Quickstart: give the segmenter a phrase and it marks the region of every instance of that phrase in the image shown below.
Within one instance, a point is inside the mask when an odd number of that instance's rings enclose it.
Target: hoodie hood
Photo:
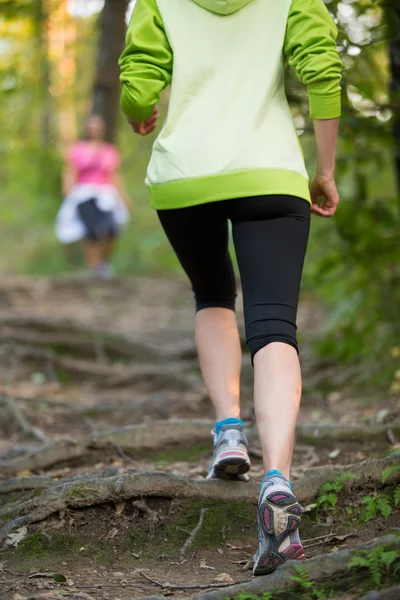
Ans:
[[[248,4],[254,0],[192,0],[197,4],[203,8],[211,12],[221,15],[229,15],[234,13],[238,11]]]

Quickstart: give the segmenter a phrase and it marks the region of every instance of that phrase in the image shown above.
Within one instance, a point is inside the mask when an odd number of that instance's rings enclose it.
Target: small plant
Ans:
[[[335,482],[325,482],[321,487],[319,491],[319,495],[317,501],[317,511],[321,508],[328,507],[335,508],[337,504],[338,495],[342,490],[344,486],[345,481],[352,479],[358,478],[359,477],[351,473],[344,473],[336,478]]]
[[[349,564],[349,568],[364,568],[368,570],[370,579],[371,579],[375,586],[380,586],[385,575],[389,573],[392,569],[393,564],[398,560],[398,552],[395,550],[385,550],[381,547],[377,547],[369,553],[365,550],[361,551],[355,555]],[[394,566],[393,572],[395,576],[400,570],[400,564]]]
[[[361,502],[362,506],[360,514],[360,517],[363,522],[367,522],[375,518],[380,515],[387,519],[393,512],[389,497],[383,494],[381,494],[375,498],[372,496],[367,496],[363,498]]]
[[[296,576],[291,576],[290,579],[299,585],[300,589],[301,598],[305,600],[326,600],[329,594],[330,590],[324,587],[317,589],[315,586],[315,582],[310,579],[308,573],[305,568],[295,564],[294,568],[297,574]]]
[[[400,484],[395,488],[394,495],[394,503],[396,507],[398,507],[400,503]]]
[[[382,475],[382,483],[384,484],[389,477],[394,473],[400,471],[400,464],[398,465],[390,466],[383,470]],[[397,456],[397,452],[392,455]]]
[[[400,463],[399,465],[395,465],[387,468],[383,470],[382,475],[382,483],[384,484],[389,477],[394,473],[400,471]],[[400,483],[395,489],[393,499],[394,497],[394,503],[396,507],[400,505]],[[400,450],[396,448],[396,449],[391,450],[391,456],[400,456]]]

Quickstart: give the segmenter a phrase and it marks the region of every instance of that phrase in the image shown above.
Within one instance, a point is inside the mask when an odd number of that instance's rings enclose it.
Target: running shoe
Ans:
[[[259,546],[255,556],[253,573],[255,576],[266,575],[274,571],[278,566],[291,559],[304,560],[304,552],[299,535],[299,529],[302,509],[295,496],[293,495],[289,481],[284,477],[279,475],[270,475],[262,484],[258,508],[258,522]]]
[[[231,480],[248,481],[248,477],[247,473],[250,469],[251,465],[248,453],[248,441],[241,424],[233,425],[224,425],[218,435],[214,431],[214,449],[213,460],[208,473],[207,479],[220,479]]]

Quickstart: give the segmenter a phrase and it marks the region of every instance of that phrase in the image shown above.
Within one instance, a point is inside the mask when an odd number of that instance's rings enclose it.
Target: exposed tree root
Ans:
[[[48,440],[45,434],[40,428],[30,425],[28,421],[22,412],[15,399],[8,395],[4,395],[0,393],[0,398],[5,404],[10,412],[13,416],[24,433],[42,442],[47,442]]]
[[[232,586],[236,584],[228,583],[209,584],[187,585],[178,585],[167,583],[162,583],[148,576],[144,571],[140,573],[146,580],[161,588],[165,590],[184,590],[213,589],[234,587]]]
[[[215,424],[212,421],[204,419],[175,419],[158,421],[120,428],[112,429],[108,431],[99,433],[94,439],[94,444],[107,442],[116,443],[128,454],[140,451],[163,449],[169,446],[178,445],[183,448],[190,443],[190,447],[205,441],[211,441],[211,430]]]
[[[367,594],[359,600],[398,600],[400,597],[400,585],[393,587],[387,588],[379,591],[375,591]]]
[[[83,476],[78,480],[60,481],[30,500],[10,508],[7,517],[11,518],[0,531],[0,539],[4,539],[7,534],[18,527],[43,520],[55,513],[70,508],[80,508],[113,502],[121,502],[132,498],[154,497],[180,499],[191,498],[226,501],[246,501],[252,504],[257,504],[259,487],[256,483],[244,483],[200,480],[164,473],[138,473],[126,472],[113,476],[95,475]],[[312,500],[317,496],[320,486],[326,481],[334,481],[340,474],[349,472],[358,476],[357,485],[361,485],[367,481],[382,484],[382,469],[397,463],[397,457],[379,460],[369,460],[353,465],[337,467],[323,467],[310,469],[305,476],[294,484],[294,491],[301,504]],[[396,471],[387,481],[393,483],[400,480],[400,472]],[[347,487],[355,483],[347,481]]]
[[[198,380],[194,380],[185,373],[181,362],[167,365],[147,364],[128,365],[118,364],[108,364],[103,361],[94,361],[72,358],[58,354],[52,350],[30,346],[21,346],[11,345],[10,351],[18,362],[30,361],[42,365],[49,365],[53,368],[61,370],[77,380],[92,380],[96,386],[112,388],[133,385],[141,385],[149,388],[153,391],[157,389],[169,389],[182,392],[195,390]]]
[[[152,451],[178,445],[183,448],[210,441],[210,432],[214,424],[212,420],[200,419],[176,419],[156,421],[94,433],[92,439],[77,441],[68,438],[57,440],[11,460],[0,463],[2,470],[10,474],[23,470],[39,471],[60,463],[64,463],[84,456],[89,453],[91,449],[104,448],[110,445],[118,448],[124,453],[130,455],[145,451]],[[323,444],[329,441],[351,440],[355,442],[365,441],[363,435],[370,441],[375,440],[388,445],[387,434],[388,430],[386,426],[371,427],[370,429],[325,427],[313,430],[316,437],[312,438],[312,428],[300,426],[297,430],[297,440],[301,443],[304,439],[315,444]],[[157,377],[165,377],[164,390],[168,381],[172,384],[183,385],[193,385],[179,378],[180,384],[174,375],[169,374],[158,371]],[[156,371],[145,371],[143,365],[135,376],[138,380],[145,381],[147,376],[150,382]],[[249,429],[249,439],[257,439],[257,433],[255,429]],[[400,431],[400,425],[393,424],[390,429],[394,432]],[[102,365],[92,364],[95,369],[103,369]],[[114,383],[118,384],[119,379],[115,376]],[[314,458],[309,464],[315,464]],[[257,454],[256,449],[253,455]]]
[[[72,438],[62,438],[38,448],[28,453],[5,462],[0,463],[0,469],[5,472],[14,473],[25,470],[34,471],[40,471],[50,467],[61,462],[73,460],[81,458],[87,454],[87,444],[73,440]]]
[[[75,481],[87,481],[91,479],[101,478],[114,476],[118,474],[118,467],[108,467],[103,472],[85,475],[77,475],[60,479],[60,480],[45,476],[26,476],[9,479],[0,483],[0,494],[5,494],[14,493],[19,491],[23,491],[39,489],[43,490],[55,485],[59,485],[61,483],[69,483]]]
[[[198,523],[191,533],[189,537],[185,542],[180,551],[180,560],[183,562],[185,558],[187,550],[192,544],[203,523],[204,517],[208,509],[206,508],[202,508],[200,514],[199,522]]]
[[[13,596],[12,600],[60,600],[60,594],[56,591],[52,591],[26,596],[22,596],[18,593]],[[63,591],[62,597],[71,600],[94,600],[93,596],[89,596],[88,594],[82,592],[74,591]]]
[[[370,551],[380,546],[388,550],[400,550],[400,540],[394,536],[385,536],[376,539],[372,542],[348,549],[321,555],[300,564],[314,584],[322,584],[330,580],[336,580],[349,574],[349,563],[356,553],[362,550]],[[295,589],[296,583],[290,578],[297,575],[294,561],[289,561],[272,574],[265,577],[259,577],[248,583],[232,587],[228,596],[226,591],[217,591],[205,594],[196,595],[193,600],[224,600],[228,597],[233,598],[241,592],[251,594],[260,594],[266,592],[274,593]]]
[[[297,441],[307,444],[320,445],[326,445],[326,442],[375,442],[385,444],[391,444],[389,437],[391,432],[395,437],[400,437],[400,422],[396,422],[391,424],[371,425],[366,425],[362,427],[354,426],[333,426],[327,425],[323,426],[305,425],[299,425],[296,430],[296,437]]]
[[[11,342],[19,344],[28,344],[58,350],[73,351],[75,356],[98,359],[101,354],[110,359],[129,359],[136,362],[151,361],[159,362],[161,357],[143,343],[121,333],[101,330],[81,324],[71,320],[39,317],[32,315],[19,316],[14,315],[0,316],[0,342]]]

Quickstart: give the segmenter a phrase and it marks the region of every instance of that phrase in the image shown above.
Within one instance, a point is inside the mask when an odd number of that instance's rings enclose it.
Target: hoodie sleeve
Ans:
[[[173,54],[166,35],[162,19],[157,6],[156,0],[137,0],[127,31],[125,49],[120,58],[119,63],[121,71],[120,80],[122,84],[121,107],[124,113],[133,120],[138,122],[146,120],[150,117],[163,89],[170,83],[172,75]]]
[[[290,64],[294,69],[299,80],[308,87],[310,114],[313,119],[332,119],[340,116],[341,108],[341,79],[342,65],[336,46],[337,28],[322,0],[292,0],[288,18],[284,48]]]

